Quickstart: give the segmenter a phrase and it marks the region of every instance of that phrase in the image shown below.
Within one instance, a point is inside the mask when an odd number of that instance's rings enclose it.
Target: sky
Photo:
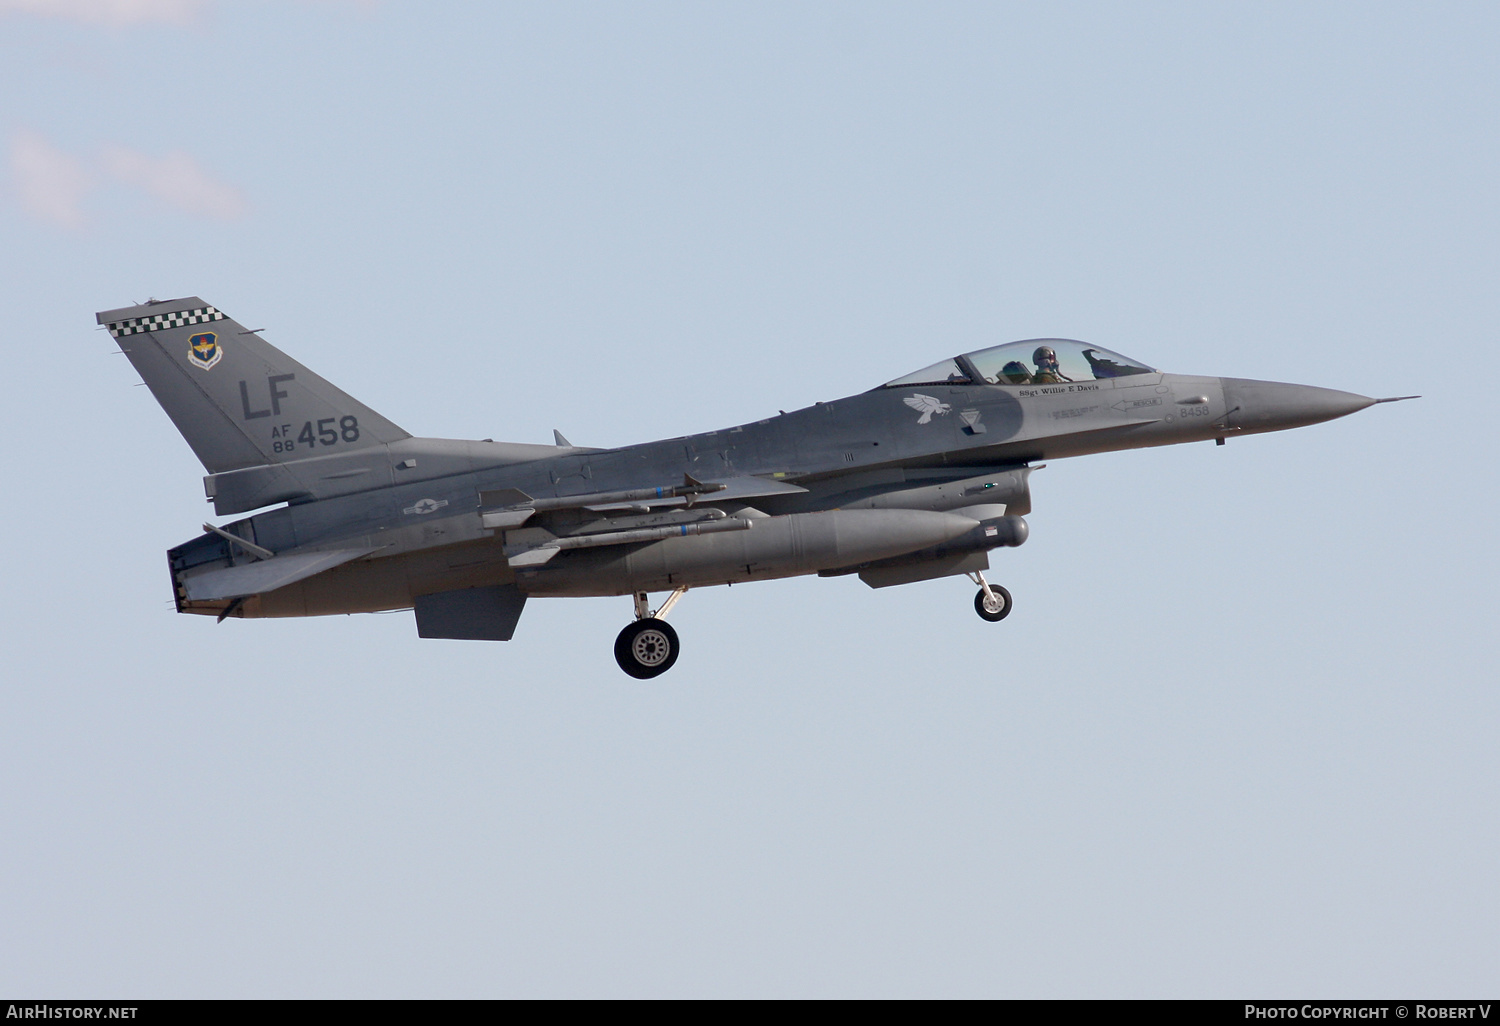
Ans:
[[[0,992],[37,997],[1467,997],[1500,984],[1500,783],[1494,430],[1500,9],[1485,3],[403,3],[392,0],[0,0],[0,308],[4,308],[6,500],[0,507]],[[683,656],[655,682],[625,678],[610,654],[629,599],[534,600],[509,644],[420,641],[409,614],[226,622],[174,613],[164,556],[208,518],[197,462],[92,315],[138,301],[199,295],[416,435],[609,446],[714,429],[858,392],[956,353],[1036,336],[1082,339],[1166,370],[1424,397],[1293,432],[1057,461],[1034,475],[1030,541],[991,559],[1016,608],[1002,624],[979,620],[963,577],[874,591],[850,577],[695,590],[672,611]]]

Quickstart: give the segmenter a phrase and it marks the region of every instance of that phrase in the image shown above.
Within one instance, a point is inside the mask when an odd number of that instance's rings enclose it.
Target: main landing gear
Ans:
[[[678,637],[675,631],[665,620],[666,615],[688,589],[682,586],[673,591],[657,610],[651,612],[646,592],[635,593],[635,610],[636,620],[621,631],[615,643],[615,656],[619,665],[627,674],[638,679],[648,679],[656,677],[670,669],[677,659],[680,649]]]
[[[990,622],[998,622],[1006,618],[1012,610],[1013,604],[1012,596],[1004,586],[989,584],[981,571],[966,575],[981,587],[975,598],[975,610],[981,618]]]

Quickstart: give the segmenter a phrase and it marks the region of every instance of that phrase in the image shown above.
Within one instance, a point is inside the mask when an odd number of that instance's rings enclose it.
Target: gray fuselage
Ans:
[[[412,439],[387,447],[392,484],[289,505],[228,525],[228,530],[276,553],[323,548],[371,548],[370,555],[276,590],[239,600],[232,616],[298,616],[406,608],[421,594],[510,583],[532,595],[619,595],[691,584],[731,583],[837,570],[843,566],[930,548],[934,537],[925,525],[892,520],[849,527],[849,517],[819,534],[817,514],[861,510],[940,512],[992,501],[985,485],[1013,512],[1030,511],[1024,476],[1013,472],[1037,460],[1209,439],[1308,422],[1306,415],[1257,420],[1227,404],[1225,379],[1152,373],[1082,382],[1019,385],[953,384],[885,387],[724,430],[607,450],[564,450],[562,455],[505,463],[507,445]],[[728,501],[703,500],[724,512],[765,519],[758,532],[666,538],[646,544],[565,552],[542,567],[517,569],[508,563],[505,544],[521,531],[486,531],[480,519],[480,492],[513,488],[537,499],[599,493],[681,481],[686,476],[702,481],[753,478],[796,485],[799,490]],[[607,518],[611,530],[671,522],[682,510],[583,512],[557,529],[587,530],[589,519]],[[229,545],[211,534],[173,551],[174,572],[231,559]],[[486,444],[496,445],[497,466],[418,479],[424,462],[440,464],[460,445],[468,461],[483,462]],[[899,535],[886,546],[838,546],[836,535],[860,528]],[[223,614],[230,603],[179,601],[183,611]],[[926,416],[906,401],[915,395],[940,405]],[[1366,399],[1333,392],[1338,407],[1367,405]],[[789,526],[774,540],[765,528],[784,518]],[[744,548],[753,534],[765,551]]]

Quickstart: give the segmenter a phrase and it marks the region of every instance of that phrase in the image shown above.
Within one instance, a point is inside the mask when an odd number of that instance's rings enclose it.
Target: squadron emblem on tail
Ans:
[[[217,343],[217,337],[215,333],[202,333],[191,336],[189,340],[189,353],[192,364],[204,370],[210,369],[222,359],[223,353],[222,347]]]

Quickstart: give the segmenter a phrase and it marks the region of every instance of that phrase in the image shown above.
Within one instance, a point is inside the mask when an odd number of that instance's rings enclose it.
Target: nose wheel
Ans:
[[[998,622],[1006,618],[1012,610],[1013,600],[1009,591],[1002,586],[988,583],[981,572],[969,576],[981,586],[974,603],[976,611],[981,618],[990,622]]]
[[[616,640],[614,652],[618,664],[629,675],[638,679],[651,679],[669,670],[677,659],[680,651],[680,643],[676,632],[665,620],[666,614],[688,589],[683,586],[674,591],[655,612],[651,611],[644,592],[635,595],[636,620],[621,631]]]

